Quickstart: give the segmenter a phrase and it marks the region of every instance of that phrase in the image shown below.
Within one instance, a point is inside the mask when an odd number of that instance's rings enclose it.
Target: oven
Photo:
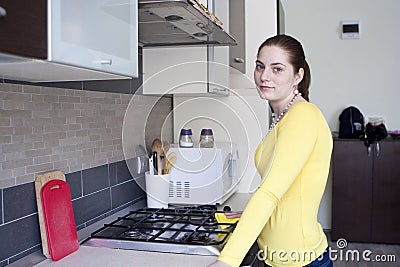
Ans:
[[[229,222],[219,223],[216,219],[215,214],[224,212],[218,211],[216,205],[203,205],[201,206],[180,207],[164,209],[145,208],[130,212],[124,216],[118,218],[112,222],[105,225],[93,233],[80,244],[84,246],[105,247],[119,249],[151,251],[169,253],[175,253],[199,255],[218,256],[221,250],[236,226],[237,222]],[[257,249],[255,244],[240,266],[257,266],[257,260],[256,255]]]

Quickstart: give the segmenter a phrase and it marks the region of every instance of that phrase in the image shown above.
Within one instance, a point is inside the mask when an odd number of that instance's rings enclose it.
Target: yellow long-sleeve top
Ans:
[[[221,253],[218,259],[233,266],[239,266],[242,260],[256,239],[266,263],[272,266],[303,266],[311,262],[321,255],[328,246],[327,239],[317,219],[318,210],[325,187],[328,175],[333,144],[331,132],[320,110],[313,104],[306,102],[299,102],[292,106],[283,118],[267,136],[260,143],[255,154],[255,163],[262,180],[261,184],[248,203],[240,219],[236,228]]]

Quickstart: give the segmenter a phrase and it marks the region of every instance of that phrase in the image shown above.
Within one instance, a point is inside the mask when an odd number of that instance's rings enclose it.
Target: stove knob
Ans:
[[[231,207],[229,206],[224,206],[223,209],[224,212],[227,212],[232,211]]]

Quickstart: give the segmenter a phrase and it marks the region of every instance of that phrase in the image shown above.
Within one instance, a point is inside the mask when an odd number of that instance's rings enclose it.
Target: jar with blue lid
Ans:
[[[179,146],[182,147],[193,147],[192,130],[190,129],[181,129],[179,141]]]
[[[202,129],[201,132],[199,146],[202,148],[213,148],[214,146],[214,138],[213,134],[212,129]]]

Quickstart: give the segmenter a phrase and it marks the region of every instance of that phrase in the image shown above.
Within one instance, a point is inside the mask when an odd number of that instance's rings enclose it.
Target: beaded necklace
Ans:
[[[272,120],[273,120],[269,128],[269,131],[271,131],[276,125],[284,116],[292,105],[293,105],[294,101],[299,97],[297,96],[301,96],[301,93],[296,93],[292,99],[284,109],[279,115],[276,119],[275,114],[274,112],[272,115]]]

